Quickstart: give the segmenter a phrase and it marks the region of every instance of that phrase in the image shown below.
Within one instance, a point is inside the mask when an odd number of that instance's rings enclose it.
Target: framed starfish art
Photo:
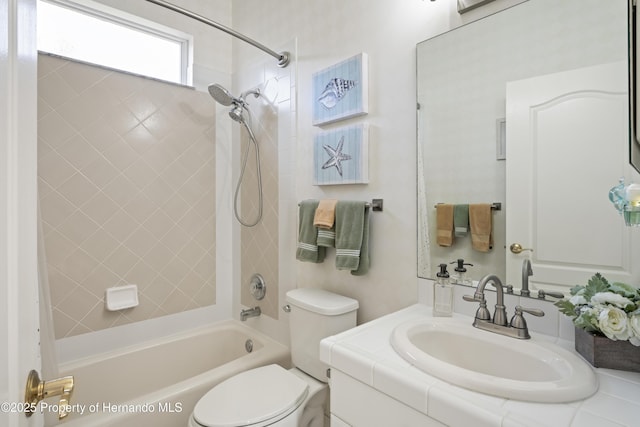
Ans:
[[[367,114],[368,110],[368,85],[367,56],[364,52],[352,57],[313,74],[312,83],[313,109],[313,125],[322,125],[352,117]]]
[[[359,184],[368,184],[368,125],[356,125],[319,133],[314,138],[314,185]]]

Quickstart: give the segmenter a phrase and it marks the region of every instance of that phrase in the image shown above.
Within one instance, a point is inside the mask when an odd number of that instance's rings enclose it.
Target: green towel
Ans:
[[[363,240],[365,209],[365,202],[339,201],[336,206],[335,224],[336,236],[335,242],[336,252],[336,268],[340,270],[349,270],[353,271],[358,270]]]
[[[318,247],[317,242],[318,229],[313,225],[315,212],[318,205],[318,200],[303,200],[299,206],[299,228],[298,241],[296,253],[296,259],[300,261],[319,263],[323,262],[325,257],[325,247]]]
[[[364,275],[368,273],[370,264],[369,251],[369,218],[370,208],[365,207],[364,216],[363,236],[361,249],[360,252],[360,259],[359,264],[357,270],[352,270],[351,275],[359,276]]]
[[[335,247],[335,225],[330,229],[318,228],[317,245],[323,247]]]
[[[454,234],[457,237],[462,237],[467,235],[469,228],[469,204],[454,204],[453,216]]]

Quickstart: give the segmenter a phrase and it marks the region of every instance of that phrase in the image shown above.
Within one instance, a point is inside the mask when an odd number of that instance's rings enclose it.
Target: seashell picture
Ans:
[[[361,53],[313,74],[313,125],[321,125],[365,114],[368,110],[367,54]]]

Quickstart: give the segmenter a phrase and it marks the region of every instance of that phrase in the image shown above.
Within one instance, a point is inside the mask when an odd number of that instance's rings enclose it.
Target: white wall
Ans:
[[[295,272],[293,282],[280,283],[281,290],[299,287],[320,287],[353,297],[360,301],[359,324],[417,302],[416,255],[416,143],[415,43],[459,25],[518,2],[501,0],[462,16],[457,14],[455,0],[421,1],[369,0],[273,0],[266,3],[260,0],[233,2],[232,21],[235,28],[275,50],[293,37],[297,42],[297,56],[291,66],[297,69],[297,99],[293,106],[298,120],[292,124],[296,138],[280,144],[296,143],[295,171],[296,181],[293,195],[279,195],[290,200],[284,209],[295,216],[297,201],[308,198],[334,198],[368,200],[375,198],[384,198],[384,212],[373,212],[371,220],[371,269],[368,275],[359,278],[335,269],[333,255],[329,256],[322,265],[297,262],[294,253],[280,253],[282,263]],[[313,136],[322,129],[311,125],[311,76],[315,72],[360,52],[366,52],[369,57],[369,115],[324,127],[329,129],[349,123],[368,123],[370,127],[370,183],[366,185],[317,187],[313,185],[311,172]],[[234,40],[234,74],[265,59],[264,53]],[[281,237],[294,239],[296,224],[290,223],[291,230],[281,232]],[[286,316],[281,316],[283,328],[286,323]]]

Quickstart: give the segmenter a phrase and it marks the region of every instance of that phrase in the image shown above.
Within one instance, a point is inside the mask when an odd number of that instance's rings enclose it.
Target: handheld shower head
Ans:
[[[234,103],[239,104],[240,100],[236,98],[225,88],[219,84],[215,83],[217,84],[212,84],[208,86],[208,91],[213,98],[219,103],[224,106],[229,106]]]
[[[245,110],[250,113],[249,106],[245,99],[250,94],[258,98],[261,94],[259,89],[249,90],[243,93],[238,97],[234,97],[229,91],[219,84],[215,83],[208,86],[208,92],[220,105],[232,107],[228,115],[235,121],[244,126],[255,149],[256,157],[256,170],[258,190],[258,213],[254,222],[245,222],[241,217],[238,210],[238,196],[243,180],[249,152],[250,144],[247,144],[244,151],[241,170],[234,195],[234,213],[236,218],[243,226],[252,227],[259,223],[262,218],[263,210],[263,202],[262,181],[260,167],[260,160],[259,147],[250,125],[251,118],[249,115],[249,121],[245,120],[244,114]]]
[[[248,105],[245,101],[245,97],[249,95],[254,95],[257,99],[261,94],[260,90],[258,89],[249,90],[243,93],[238,97],[234,97],[228,90],[219,84],[215,83],[208,86],[208,90],[211,96],[220,104],[224,106],[233,106],[228,115],[235,121],[239,123],[246,123],[243,114]]]

